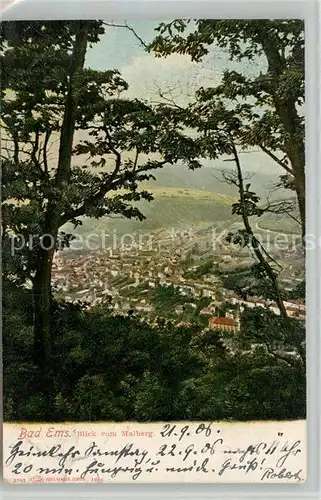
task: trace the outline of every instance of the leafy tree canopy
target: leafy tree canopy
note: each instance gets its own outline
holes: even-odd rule
[[[192,60],[199,62],[208,55],[214,46],[227,51],[231,60],[241,61],[246,60],[249,64],[255,59],[263,60],[262,69],[256,76],[247,76],[242,71],[230,70],[223,71],[221,83],[213,88],[200,88],[196,95],[195,114],[203,119],[205,130],[211,130],[213,123],[217,126],[221,110],[229,111],[230,117],[226,119],[239,147],[246,148],[257,146],[282,167],[285,172],[281,179],[284,187],[296,190],[304,236],[305,218],[305,180],[304,176],[305,160],[304,121],[302,110],[304,99],[304,23],[300,20],[198,20],[194,22],[179,20],[175,20],[169,23],[161,23],[156,29],[159,33],[147,49],[159,57],[166,57],[173,53],[188,54]]]

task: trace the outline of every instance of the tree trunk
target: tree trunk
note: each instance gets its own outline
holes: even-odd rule
[[[282,295],[278,284],[277,277],[263,253],[263,248],[254,235],[249,220],[249,218],[244,207],[245,205],[245,196],[243,176],[238,154],[235,146],[233,140],[231,140],[234,158],[237,168],[238,184],[238,188],[240,196],[240,200],[242,205],[242,215],[243,223],[247,233],[251,238],[254,243],[253,250],[258,262],[260,262],[272,284],[275,297],[275,301],[279,309],[281,318],[283,319],[288,328],[291,333],[291,339],[296,349],[301,361],[303,370],[302,373],[305,377],[306,362],[305,357],[305,351],[302,345],[301,327],[297,333],[291,323],[284,305]]]
[[[84,66],[88,40],[88,22],[84,21],[79,21],[78,28],[78,32],[75,40],[73,54],[73,63],[70,77],[70,81],[68,93],[66,99],[63,121],[61,129],[58,165],[55,181],[57,187],[61,188],[63,183],[69,181],[70,175],[72,152],[76,120],[76,114],[79,98],[79,78]]]
[[[265,33],[261,40],[262,45],[269,67],[268,72],[273,75],[271,90],[271,96],[277,113],[283,126],[286,136],[284,149],[290,161],[293,173],[296,193],[298,202],[302,231],[302,239],[304,247],[306,226],[305,219],[306,215],[305,202],[305,152],[304,131],[296,107],[296,98],[289,96],[279,97],[279,87],[283,75],[286,70],[286,64],[284,58],[279,52],[278,44],[271,34]]]
[[[284,103],[274,96],[274,102],[276,110],[282,123],[287,136],[285,143],[285,149],[291,164],[294,178],[294,184],[298,202],[302,232],[302,239],[304,244],[305,230],[305,215],[306,217],[305,208],[305,147],[304,140],[302,136],[299,124],[299,117],[294,102],[288,102]]]
[[[288,320],[288,316],[283,301],[280,291],[276,275],[275,275],[274,271],[264,256],[261,250],[259,241],[256,238],[251,227],[245,207],[245,195],[243,177],[240,160],[234,143],[232,139],[232,148],[235,162],[237,167],[238,187],[242,209],[242,215],[243,223],[247,233],[250,237],[252,242],[252,248],[258,261],[261,265],[272,284],[275,297],[275,301],[279,309],[281,317],[285,320]]]
[[[43,228],[43,235],[47,235],[51,240],[50,245],[42,245],[49,250],[39,249],[39,261],[34,280],[33,290],[34,300],[34,358],[43,378],[43,386],[45,390],[50,388],[51,366],[50,368],[52,343],[51,332],[51,270],[54,251],[56,246],[58,231],[61,224],[62,207],[61,202],[64,188],[68,184],[70,177],[73,141],[76,121],[76,113],[79,97],[79,77],[84,66],[89,29],[87,21],[79,21],[73,49],[73,62],[70,74],[70,83],[68,93],[66,97],[63,121],[60,136],[60,144],[57,171],[54,181],[55,185],[55,193],[48,201]]]
[[[51,360],[51,272],[53,252],[47,251],[41,249],[39,257],[39,265],[34,278],[33,283],[34,315],[34,362],[38,369],[39,381],[38,379],[39,391],[44,395],[46,406],[46,413],[43,418],[48,418],[50,414],[53,386]]]
[[[298,161],[298,164],[295,159],[290,163],[292,163],[292,167],[295,173],[295,189],[297,196],[300,216],[301,224],[301,232],[303,244],[303,249],[305,246],[306,224],[306,197],[305,174],[304,165],[302,169],[302,162]]]
[[[51,295],[51,258],[48,251],[42,250],[38,268],[36,272],[33,284],[34,304],[35,311],[34,315],[35,339],[34,337],[35,349],[35,360],[38,365],[46,366],[48,356],[50,355],[50,317]]]

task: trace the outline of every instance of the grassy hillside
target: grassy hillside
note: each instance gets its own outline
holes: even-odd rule
[[[75,229],[75,234],[85,235],[105,231],[111,234],[116,231],[118,236],[128,233],[144,231],[152,231],[160,229],[202,227],[211,225],[221,221],[232,221],[236,219],[231,213],[231,205],[235,199],[231,196],[204,191],[176,188],[158,187],[151,190],[155,196],[153,202],[142,201],[137,204],[146,218],[144,221],[140,221],[124,219],[117,219],[103,218],[98,220],[94,219],[83,219],[83,225]],[[64,229],[70,229],[72,226],[68,226]]]
[[[192,171],[188,170],[186,166],[180,164],[173,166],[166,166],[154,172],[156,179],[149,182],[149,187],[158,187],[190,189],[191,188],[207,192],[220,193],[230,196],[237,196],[237,188],[222,182],[221,170],[235,170],[234,164],[215,161],[216,166],[206,167]],[[250,173],[246,168],[246,161],[244,164],[244,174],[249,174],[250,178],[251,188],[264,200],[269,190],[278,180],[278,174],[273,173],[269,174],[258,171]],[[270,198],[279,197],[287,197],[292,194],[287,190],[279,190],[274,196],[270,193]]]

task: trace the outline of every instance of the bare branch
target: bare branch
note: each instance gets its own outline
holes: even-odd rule
[[[238,183],[236,174],[233,172],[222,171],[221,174],[223,178],[224,182],[225,182],[230,185],[234,185],[234,186],[238,187]],[[218,177],[214,176],[212,177],[219,179]]]
[[[33,143],[32,144],[32,149],[30,153],[31,160],[32,160],[39,173],[41,179],[43,180],[45,177],[45,172],[42,170],[40,161],[39,160],[39,156],[37,159],[37,153],[39,153],[40,149],[40,132],[38,128],[35,133],[35,139]]]
[[[111,27],[119,28],[123,28],[127,29],[133,33],[136,38],[145,49],[146,47],[147,49],[148,45],[137,33],[134,29],[127,24],[127,22],[126,20],[124,24],[120,24],[104,22],[103,25]]]
[[[15,164],[18,164],[19,162],[19,142],[18,135],[16,134],[13,135],[14,149],[14,160]]]
[[[284,169],[289,173],[292,175],[294,175],[293,170],[287,165],[285,161],[278,158],[273,152],[268,149],[262,144],[258,145],[260,146],[261,150],[267,154],[269,156]]]
[[[137,167],[139,156],[140,153],[139,152],[138,148],[136,148],[136,152],[135,157],[133,164],[133,172],[135,172]]]
[[[156,87],[159,97],[169,105],[177,109],[181,110],[185,109],[182,106],[178,105],[174,99],[175,98],[171,95],[173,90],[175,90],[175,86],[171,89],[170,87],[167,91],[162,90],[160,86],[155,82],[154,81],[154,86]],[[153,103],[158,104],[164,104],[163,102],[155,101],[153,101]],[[169,95],[171,96],[169,98],[168,94]],[[181,94],[179,95],[182,95],[182,91]]]
[[[226,170],[220,169],[219,171],[222,177],[222,178],[219,177],[213,174],[213,178],[214,178],[220,182],[225,182],[231,185],[235,185],[237,188],[238,186],[237,172],[235,170],[229,171],[231,170]],[[249,180],[252,178],[254,174],[250,172],[245,173],[247,174],[243,174],[243,180]],[[236,160],[229,160],[234,162]]]
[[[293,215],[293,211],[294,211],[296,206],[296,202],[291,200],[281,200],[273,202],[271,202],[268,197],[267,200],[267,205],[262,210],[269,213],[273,213],[279,215],[285,214],[291,218],[293,220],[300,226],[301,222],[299,218],[295,217],[295,215]]]
[[[11,155],[12,155],[14,163],[17,164],[19,163],[19,154],[21,151],[19,147],[19,140],[17,132],[13,130],[3,121],[1,124],[1,128],[6,132],[7,137],[2,137],[1,140],[1,151],[5,151],[8,155],[8,159],[10,159]],[[13,146],[10,150],[8,143],[13,145]]]
[[[51,135],[52,131],[51,130],[47,130],[46,132],[43,150],[43,155],[45,172],[47,177],[49,176],[48,157],[48,145]]]

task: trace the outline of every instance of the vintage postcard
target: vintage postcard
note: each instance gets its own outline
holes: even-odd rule
[[[311,242],[306,240],[305,215],[304,21],[296,19],[222,19],[180,20],[161,21],[6,21],[1,24],[1,109],[4,433],[3,437],[4,480],[9,483],[60,482],[88,482],[303,483],[307,478],[305,299],[305,251]]]

